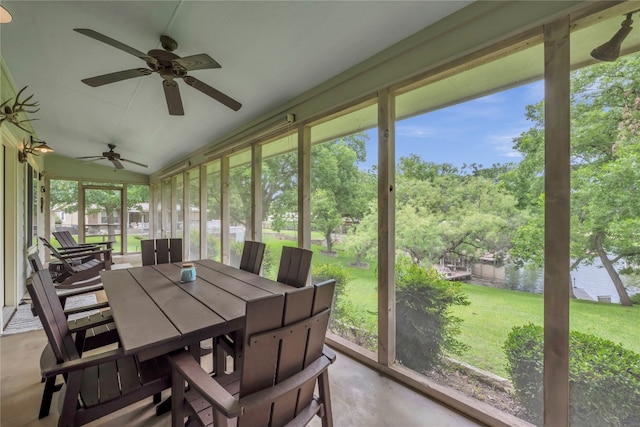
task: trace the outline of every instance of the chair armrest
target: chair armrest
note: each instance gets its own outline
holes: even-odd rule
[[[85,288],[69,289],[70,290],[64,289],[58,289],[57,294],[59,298],[66,298],[89,293],[94,293],[100,291],[104,289],[102,284],[98,284],[96,285],[92,285]]]
[[[94,246],[80,246],[76,247],[59,247],[55,249],[62,255],[68,255],[79,252],[83,252],[97,248]]]
[[[52,363],[41,365],[42,376],[46,377],[73,372],[101,364],[119,359],[125,356],[123,349],[119,348],[113,350],[107,351],[97,354],[93,354],[89,356],[84,356],[78,359],[68,361],[61,363],[55,363],[55,360],[51,361]]]
[[[106,308],[110,306],[109,305],[108,302],[104,301],[106,302],[95,303],[97,304],[91,304],[79,307],[76,307],[64,310],[64,312],[66,316],[74,314],[81,313],[88,311],[94,310],[98,310],[102,308]]]
[[[296,374],[273,386],[250,394],[239,400],[242,406],[248,413],[253,407],[262,405],[266,402],[272,401],[279,396],[301,387],[306,383],[316,378],[330,366],[330,360],[323,355],[317,359],[301,371]]]
[[[204,370],[196,360],[187,351],[181,351],[168,356],[173,369],[177,370],[187,381],[189,385],[199,392],[203,398],[228,418],[234,418],[242,415],[243,409],[239,402]]]
[[[323,355],[329,359],[331,364],[332,364],[335,362],[336,358],[336,353],[330,348],[325,344],[324,346],[323,344]]]
[[[78,259],[86,257],[93,256],[97,254],[110,254],[112,249],[84,249],[86,250],[70,253],[65,254],[61,254],[56,258],[63,259]]]

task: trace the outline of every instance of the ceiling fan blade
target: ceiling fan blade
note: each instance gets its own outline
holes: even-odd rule
[[[183,79],[187,84],[191,86],[205,94],[215,99],[234,111],[237,111],[241,108],[242,104],[230,97],[214,88],[195,78],[190,76],[185,76]]]
[[[184,115],[184,112],[179,90],[177,82],[169,80],[163,80],[163,85],[168,109],[170,115]]]
[[[110,159],[113,164],[116,168],[117,169],[124,169],[124,167],[120,162],[118,159],[112,158],[114,159]]]
[[[76,157],[76,159],[93,159],[97,160],[101,159],[105,159],[105,157],[97,156],[84,156],[82,157]]]
[[[132,69],[102,75],[90,78],[82,79],[81,81],[86,84],[90,86],[95,87],[124,80],[142,76],[151,74],[153,72],[151,70],[143,68],[136,69]]]
[[[147,168],[148,166],[144,164],[134,161],[122,158],[120,158],[120,161],[124,161],[127,162],[143,167]]]
[[[203,54],[205,53],[179,58],[172,60],[172,63],[185,70],[188,71],[203,69],[221,68],[221,65],[207,54]]]
[[[79,28],[75,28],[74,31],[82,34],[119,49],[123,51],[146,61],[154,63],[157,63],[157,60],[149,55],[102,34],[90,29]]]

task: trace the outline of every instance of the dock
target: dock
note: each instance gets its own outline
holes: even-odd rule
[[[574,295],[576,299],[582,300],[595,301],[595,299],[585,290],[581,288],[573,287],[573,295]]]
[[[448,266],[438,265],[434,265],[435,269],[442,274],[444,279],[450,281],[460,281],[467,280],[471,279],[472,275],[470,271],[464,270],[459,270],[452,268]]]

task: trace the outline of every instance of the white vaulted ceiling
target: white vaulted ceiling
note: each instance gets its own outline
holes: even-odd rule
[[[54,146],[56,153],[67,157],[92,156],[108,150],[107,143],[114,143],[122,157],[148,164],[148,170],[128,163],[126,169],[147,174],[157,171],[258,117],[472,2],[465,1],[94,1],[2,1],[3,5],[13,14],[13,22],[0,26],[0,53],[18,89],[28,85],[25,95],[34,94],[41,107],[33,123],[37,136]],[[169,116],[161,80],[157,74],[135,78],[94,88],[81,83],[81,79],[123,70],[146,67],[145,62],[123,51],[73,31],[74,27],[92,29],[143,52],[160,48],[159,36],[166,33],[178,42],[177,54],[182,57],[205,52],[222,65],[221,69],[190,71],[191,75],[241,102],[243,106],[236,112],[178,80],[185,116]]]

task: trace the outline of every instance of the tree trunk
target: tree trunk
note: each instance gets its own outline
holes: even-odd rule
[[[327,253],[332,253],[332,240],[331,238],[332,230],[329,230],[329,231],[325,233],[326,244],[327,248]]]
[[[107,241],[111,241],[114,242],[116,241],[115,228],[115,223],[114,210],[110,210],[107,216]]]
[[[612,262],[608,257],[602,245],[601,240],[602,236],[598,234],[594,240],[596,250],[603,265],[607,271],[614,285],[619,296],[621,306],[632,306],[631,300],[623,284],[621,279]]]

